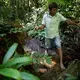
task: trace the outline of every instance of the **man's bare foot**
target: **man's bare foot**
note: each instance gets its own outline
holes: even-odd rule
[[[60,66],[62,70],[65,70],[66,69],[62,63]]]
[[[47,69],[41,69],[40,67],[39,72],[43,73],[47,72]]]

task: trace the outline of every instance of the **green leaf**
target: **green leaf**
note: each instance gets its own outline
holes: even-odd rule
[[[51,58],[50,56],[46,58],[46,62],[49,64],[51,64],[51,60],[52,56]]]
[[[14,58],[3,64],[4,67],[7,67],[12,66],[18,64],[25,63],[27,65],[31,63],[32,63],[32,58],[28,57],[20,57],[18,58]]]
[[[15,51],[18,45],[17,43],[14,43],[9,49],[3,59],[3,63],[6,63],[11,57]]]
[[[18,70],[10,68],[2,68],[4,69],[0,69],[0,74],[4,76],[12,78],[17,79],[19,80],[20,78],[20,72]]]
[[[71,77],[72,75],[68,73],[66,75],[67,77]]]
[[[22,80],[41,80],[39,78],[29,73],[25,72],[21,72],[21,74]]]
[[[77,78],[75,77],[68,77],[64,80],[77,80]]]
[[[68,73],[65,75],[67,76],[66,80],[77,80],[77,77],[74,76]]]

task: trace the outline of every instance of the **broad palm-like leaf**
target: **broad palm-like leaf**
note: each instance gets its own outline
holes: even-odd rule
[[[2,68],[4,69],[0,69],[0,74],[4,76],[12,78],[17,79],[19,80],[20,78],[20,72],[18,70],[10,68]]]
[[[26,65],[30,65],[28,64],[32,63],[32,58],[28,57],[21,57],[17,58],[14,58],[3,64],[2,66],[7,67],[13,66],[13,65],[25,63]]]
[[[3,59],[3,63],[6,63],[11,57],[14,53],[18,45],[17,43],[14,43],[9,49]]]
[[[30,73],[25,72],[21,72],[21,76],[23,80],[41,80],[39,78],[35,76]]]

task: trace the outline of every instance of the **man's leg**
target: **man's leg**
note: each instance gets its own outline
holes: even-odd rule
[[[45,55],[48,55],[48,50],[51,46],[50,39],[46,38],[45,39]]]
[[[48,55],[48,52],[46,48],[45,51],[45,55]]]
[[[64,65],[63,64],[63,59],[62,48],[57,48],[57,53],[59,54],[60,58],[60,65],[61,69],[65,69]]]
[[[60,58],[60,65],[61,69],[65,69],[64,65],[63,64],[63,55],[61,46],[61,42],[60,37],[56,37],[54,41],[55,44],[57,49],[57,53],[59,54]]]

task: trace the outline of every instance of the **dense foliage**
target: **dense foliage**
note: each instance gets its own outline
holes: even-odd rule
[[[78,23],[79,21],[80,23],[80,1],[78,0],[0,0],[0,56],[0,63],[3,63],[0,66],[0,74],[16,79],[18,79],[20,77],[20,72],[21,71],[17,70],[21,68],[15,68],[15,71],[14,70],[12,66],[13,65],[14,65],[14,68],[17,63],[23,65],[22,63],[26,61],[27,60],[23,59],[28,57],[22,57],[14,59],[11,58],[16,48],[17,47],[17,44],[14,44],[16,47],[15,46],[12,50],[10,47],[12,44],[16,42],[20,45],[18,45],[18,50],[15,52],[24,53],[23,48],[24,39],[25,39],[29,36],[31,38],[37,37],[38,38],[43,42],[43,46],[44,44],[44,39],[45,31],[36,31],[34,30],[34,26],[40,26],[41,24],[42,17],[45,12],[48,11],[48,4],[54,1],[58,3],[59,7],[58,11],[64,16],[73,20]],[[67,25],[67,24],[62,22],[60,25],[60,35],[62,40],[62,44],[64,56],[64,59],[65,65],[70,61],[74,60],[75,59],[79,59],[80,61],[80,40],[80,26]],[[34,61],[39,62],[37,63],[41,62],[38,60],[40,57],[48,59],[48,63],[50,60],[50,56],[49,58],[43,55],[38,55],[34,54]],[[27,74],[29,73],[22,72],[22,77],[23,75],[29,75],[27,76],[32,78],[28,80],[38,80],[34,78],[36,77],[31,74]],[[15,77],[15,75],[10,75],[9,71],[7,74],[7,70],[14,73],[16,71],[17,71],[18,75],[18,77]],[[24,61],[22,62],[16,62],[16,60],[20,60],[20,59]],[[73,77],[72,75],[68,75],[68,78],[66,80],[70,77],[74,78]],[[7,52],[7,50],[10,48],[11,50]],[[37,59],[36,60],[36,55],[39,58]],[[22,78],[26,79],[26,77],[25,76]],[[27,59],[30,60],[30,58]],[[6,73],[3,72],[6,71]],[[9,60],[10,57],[11,59]],[[7,60],[8,62],[5,61]],[[5,55],[6,53],[6,57]],[[3,65],[3,69],[2,67]]]
[[[23,56],[21,57],[17,55],[16,50],[16,49],[18,45],[17,43],[14,43],[9,49],[5,55],[3,59],[3,63],[1,64],[0,65],[0,74],[3,75],[3,76],[1,76],[0,79],[4,80],[7,79],[6,80],[10,80],[13,78],[13,79],[20,80],[38,80],[40,79],[30,73],[28,72],[23,71],[21,68],[23,66],[24,66],[28,65],[32,63],[32,58],[31,58],[28,56]],[[7,76],[8,77],[10,78],[6,79]],[[14,53],[16,56],[13,56]],[[6,77],[3,77],[4,76],[6,76]]]

